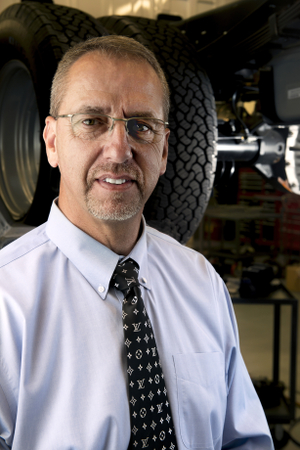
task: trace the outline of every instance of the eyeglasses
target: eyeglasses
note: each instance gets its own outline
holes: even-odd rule
[[[54,117],[57,121],[58,118],[70,118],[72,129],[75,136],[82,140],[97,141],[105,139],[105,134],[112,131],[116,121],[121,121],[125,123],[125,128],[128,136],[129,136],[135,141],[142,144],[155,144],[161,141],[168,123],[160,119],[145,117],[132,117],[127,119],[121,118],[114,118],[110,116],[101,114],[79,113],[73,114],[61,115]]]

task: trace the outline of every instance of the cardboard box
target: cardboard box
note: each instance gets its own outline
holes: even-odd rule
[[[300,265],[290,265],[286,267],[286,287],[291,291],[300,292]]]

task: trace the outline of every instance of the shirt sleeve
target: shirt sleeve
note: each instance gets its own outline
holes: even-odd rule
[[[230,295],[223,281],[219,294],[226,300],[227,314],[227,319],[231,325],[231,332],[226,331],[227,338],[230,343],[227,347],[226,375],[228,391],[226,413],[223,436],[222,449],[226,450],[230,449],[251,450],[273,450],[274,448],[268,424],[261,404],[247,370],[240,351],[238,331],[235,315]]]
[[[10,448],[6,445],[6,442],[10,441],[11,435],[11,430],[13,429],[12,416],[10,408],[7,400],[1,385],[0,386],[0,449],[6,449]],[[1,378],[0,381],[1,383]]]
[[[14,428],[16,413],[16,399],[18,395],[18,389],[20,366],[20,332],[21,328],[20,324],[21,320],[20,314],[13,311],[14,307],[14,303],[12,298],[5,295],[0,288],[0,449],[10,448],[5,445],[11,446],[14,432]]]

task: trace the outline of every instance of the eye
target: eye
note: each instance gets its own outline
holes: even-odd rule
[[[152,130],[152,128],[149,122],[144,120],[131,119],[128,123],[128,127],[132,133],[144,133],[151,132]]]
[[[132,118],[128,120],[127,125],[127,130],[129,135],[136,141],[142,143],[155,143],[159,142],[162,137],[164,128],[164,122],[154,118],[143,117],[139,118]]]
[[[134,123],[134,129],[139,132],[146,132],[151,130],[151,126],[149,124],[142,121],[137,121],[137,119]]]
[[[90,126],[96,126],[107,125],[108,123],[108,118],[104,116],[104,117],[99,116],[93,117],[95,116],[91,117],[84,116],[81,120],[81,122],[83,125]]]
[[[87,118],[83,120],[82,119],[82,124],[89,126],[91,126],[97,124],[98,122],[96,118]]]
[[[74,134],[78,137],[84,140],[89,140],[96,139],[106,132],[108,128],[108,122],[109,118],[106,116],[97,115],[82,113],[84,114],[75,114],[71,121]]]
[[[109,125],[108,124],[108,118],[105,116],[97,115],[79,114],[77,118],[76,117],[76,121],[80,127],[92,128],[96,128]]]

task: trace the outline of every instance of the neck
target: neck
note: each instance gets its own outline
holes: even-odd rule
[[[82,214],[78,215],[74,214],[74,210],[69,210],[63,206],[65,205],[58,202],[59,207],[63,213],[74,225],[99,242],[117,254],[127,256],[131,251],[139,238],[141,230],[141,225],[142,211],[128,220],[120,221],[105,221],[97,219],[89,214]]]
[[[92,226],[80,228],[85,232],[105,246],[117,254],[127,256],[131,251],[135,245],[141,233],[141,217],[119,222],[103,222],[96,219],[92,225]]]

